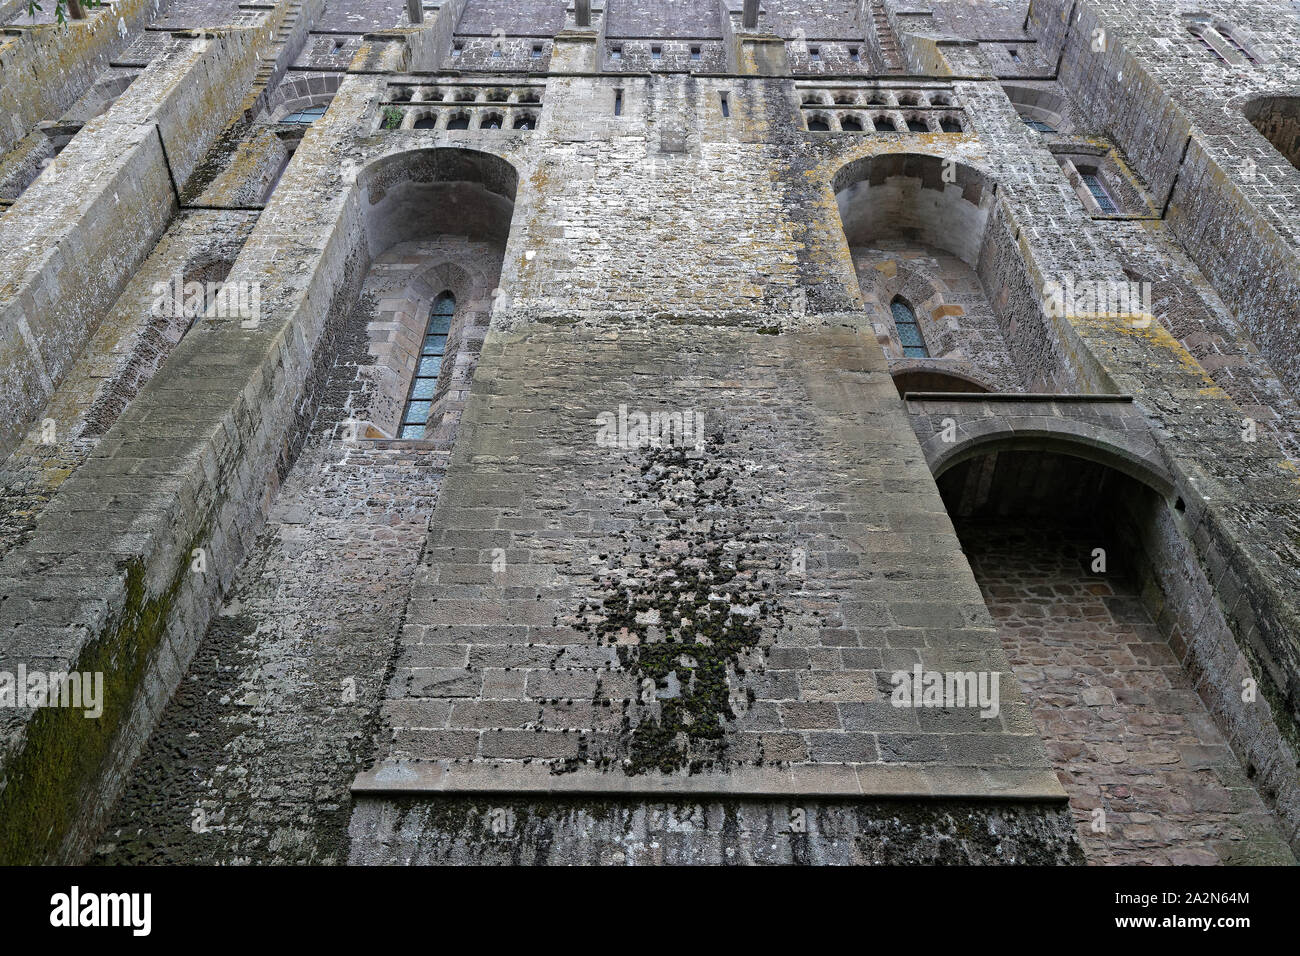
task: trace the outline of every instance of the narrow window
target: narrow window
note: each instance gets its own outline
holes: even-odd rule
[[[906,119],[907,128],[910,132],[917,133],[924,133],[929,131],[929,127],[925,121],[914,117],[910,117]]]
[[[611,60],[616,62],[622,60],[623,54],[623,50],[622,46],[616,46],[611,49],[610,56]]]
[[[533,118],[530,114],[522,114],[514,120],[514,129],[519,130],[533,130],[535,127],[535,122]]]
[[[413,129],[436,129],[437,123],[437,114],[427,114],[418,119],[413,125]]]
[[[494,47],[492,54],[491,53],[492,58],[499,58],[503,56],[503,51],[498,47]]]
[[[849,117],[841,120],[841,130],[847,132],[863,132],[863,127],[861,121],[855,118]]]
[[[452,117],[447,125],[447,130],[469,130],[470,119],[469,115],[465,113],[459,113]]]
[[[918,358],[928,358],[929,353],[921,336],[916,316],[912,308],[900,297],[896,297],[890,305],[900,343],[905,357]]]
[[[345,41],[340,39],[333,42],[332,52],[337,53],[343,50],[345,45]]]
[[[960,121],[952,117],[942,117],[940,120],[940,127],[943,132],[952,133],[958,133],[962,132],[962,127]]]
[[[1258,61],[1236,38],[1230,30],[1219,30],[1222,37],[1244,57],[1246,61],[1252,65],[1258,65]]]
[[[443,359],[451,322],[456,309],[455,296],[449,291],[444,291],[434,301],[430,315],[409,397],[404,410],[399,437],[406,439],[422,439],[431,410]]]
[[[692,61],[699,61],[702,57],[702,50],[700,46],[692,46],[690,49],[690,57]]]
[[[480,129],[498,130],[502,128],[503,120],[500,114],[488,114],[481,122]]]
[[[730,110],[728,93],[720,93],[720,99],[722,115],[725,118],[730,117]]]
[[[858,47],[850,47],[849,52],[850,58],[853,63],[861,63],[860,51]]]
[[[662,60],[662,46],[652,46],[651,50],[652,60]]]
[[[1015,48],[1008,48],[1007,52],[1011,60],[1017,63],[1021,62],[1021,58],[1017,49]]]
[[[819,62],[821,59],[821,52],[819,47],[810,47],[809,52],[810,60],[813,62]]]
[[[809,118],[807,122],[807,127],[809,131],[820,132],[825,132],[830,130],[830,126],[824,119],[818,118]]]
[[[1218,59],[1225,64],[1229,62],[1221,52],[1210,40],[1205,34],[1210,33],[1212,29],[1207,23],[1201,22],[1192,24],[1188,28],[1189,32],[1207,49]]]
[[[1081,178],[1103,213],[1110,214],[1117,213],[1118,209],[1108,193],[1099,175],[1094,171],[1086,172],[1080,171]]]
[[[453,46],[452,53],[452,58],[458,58],[462,55],[464,48],[464,43],[457,43]]]
[[[614,108],[614,116],[621,116],[623,112],[623,92],[620,88],[615,91]]]
[[[531,55],[533,59],[541,59],[543,55],[543,44],[533,44],[531,51]]]

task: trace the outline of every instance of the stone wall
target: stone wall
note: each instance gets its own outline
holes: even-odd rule
[[[272,493],[296,455],[318,370],[314,353],[329,341],[324,331],[351,309],[366,262],[354,192],[340,188],[341,148],[325,122],[310,132],[277,194],[283,206],[272,204],[235,264],[229,280],[261,283],[265,322],[246,330],[240,318],[199,323],[106,435],[93,458],[71,478],[41,515],[31,538],[0,562],[8,599],[0,609],[6,628],[5,662],[27,660],[110,674],[103,719],[79,723],[68,711],[6,711],[0,816],[10,837],[0,852],[6,861],[73,859],[86,852],[168,697],[183,675],[219,594],[227,585],[260,527]],[[346,94],[337,122],[354,123],[378,100],[381,83],[359,79]],[[53,747],[73,747],[74,760],[49,760]],[[322,190],[335,198],[326,206],[305,197]],[[313,269],[300,268],[305,249],[312,249]],[[295,210],[299,203],[316,211],[314,220]],[[291,207],[292,231],[279,224]],[[132,471],[140,461],[149,463],[143,474]]]
[[[12,341],[30,350],[32,316],[70,328],[92,344],[59,340],[58,376],[10,391],[68,431],[44,450],[29,441],[7,463],[0,665],[104,670],[110,682],[105,718],[87,721],[62,709],[5,710],[0,860],[61,861],[83,858],[112,817],[97,854],[107,861],[1078,861],[1058,772],[1076,738],[1054,719],[1035,725],[872,329],[880,290],[866,294],[854,267],[864,245],[878,252],[926,248],[972,325],[942,346],[986,364],[1000,389],[1087,392],[1125,406],[1148,472],[1157,476],[1140,547],[1153,555],[1141,608],[1115,590],[1104,626],[1133,659],[1058,689],[1101,700],[1107,680],[1141,683],[1155,663],[1174,696],[1125,701],[1115,720],[1146,720],[1215,752],[1130,764],[1178,788],[1214,770],[1224,783],[1203,808],[1207,827],[1249,819],[1250,859],[1282,859],[1266,834],[1264,806],[1294,834],[1296,788],[1290,762],[1300,693],[1287,285],[1294,281],[1293,167],[1250,124],[1245,105],[1295,66],[1289,19],[1241,86],[1211,62],[1195,84],[1184,62],[1196,47],[1179,20],[1113,0],[1083,0],[1071,24],[1062,5],[936,3],[929,17],[894,3],[767,4],[760,33],[736,33],[739,4],[611,5],[591,31],[564,30],[558,6],[512,5],[503,42],[495,3],[445,3],[429,24],[362,0],[251,11],[216,0],[167,16],[166,28],[259,22],[259,29],[134,41],[120,63],[152,63],[108,112],[94,119],[0,221],[17,238],[24,283],[48,277],[31,262],[108,264],[109,286],[97,290],[67,270],[60,305],[80,299],[112,317],[93,330],[31,296]],[[410,379],[410,351],[435,287],[468,288],[427,442],[368,441],[353,425],[388,431]],[[187,331],[140,315],[140,288],[175,261],[231,283],[258,285],[262,314],[250,323],[210,313]],[[1006,675],[997,719],[889,706],[890,675],[911,665]],[[1161,282],[1158,313],[1048,309],[1044,289],[1066,277],[1126,281],[1132,274]],[[1100,217],[1082,201],[1056,159],[1102,156],[1130,187],[1141,216]],[[807,126],[815,111],[866,111],[872,89],[923,90],[930,101],[884,111],[925,115],[926,131]],[[1078,137],[1027,129],[1002,83],[1047,83],[1070,98]],[[1123,819],[1126,858],[1204,860],[1210,834],[1139,829],[1150,821]],[[669,413],[704,426],[702,444],[665,448],[618,439],[623,412]],[[447,128],[459,103],[400,99],[401,88],[471,87],[483,93],[470,129]],[[330,107],[297,141],[272,121],[293,100],[329,98]],[[1101,620],[1098,601],[1071,589],[1052,606],[1051,621]],[[934,76],[857,80],[899,49]],[[988,399],[1023,402],[1054,428],[1071,419],[1064,396]],[[1230,5],[1241,23],[1266,34],[1279,8],[1251,0]],[[65,186],[84,167],[114,171],[80,206]],[[135,229],[116,260],[87,246],[101,228]],[[486,129],[488,111],[535,112],[535,128]],[[1227,162],[1240,141],[1263,178],[1249,183]],[[493,104],[495,92],[544,88],[538,104]],[[1091,50],[1091,26],[1121,24],[1099,56]],[[1252,709],[1232,702],[1247,674],[1260,688]],[[895,228],[887,235],[868,201],[884,197]],[[613,43],[626,42],[627,59],[605,75]],[[860,99],[802,106],[808,92]],[[1160,728],[1140,753],[1167,756]]]
[[[122,0],[109,6],[88,10],[85,21],[70,21],[65,28],[49,23],[6,31],[0,43],[0,114],[7,118],[0,126],[0,155],[8,151],[40,121],[57,118],[83,94],[116,55],[128,46],[128,40],[166,6],[166,0]]]
[[[60,172],[76,170],[81,178],[74,188],[61,175],[42,177],[16,203],[17,215],[7,215],[0,224],[0,243],[17,252],[0,265],[0,352],[4,359],[0,391],[6,411],[0,422],[0,452],[9,452],[75,359],[86,338],[165,229],[177,209],[176,183],[185,179],[229,118],[256,66],[253,34],[234,33],[196,44],[183,42],[144,72],[108,112],[91,121],[56,160]]]

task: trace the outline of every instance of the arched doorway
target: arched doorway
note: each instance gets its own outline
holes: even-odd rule
[[[1180,528],[1181,501],[1143,460],[1097,443],[1090,449],[1067,440],[1018,442],[1009,434],[1002,442],[992,438],[951,456],[936,468],[938,486],[1042,738],[1070,800],[1080,839],[1090,863],[1191,864],[1293,861],[1283,833],[1249,778],[1255,769],[1233,754],[1220,714],[1212,714],[1199,693],[1205,680],[1193,650],[1213,628],[1226,628]]]

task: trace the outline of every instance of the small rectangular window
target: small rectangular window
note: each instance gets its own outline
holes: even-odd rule
[[[611,61],[622,61],[623,49],[621,46],[616,46],[611,49],[610,55]]]
[[[860,50],[856,47],[850,47],[849,52],[850,58],[853,63],[861,63]]]
[[[657,60],[662,60],[662,46],[652,46],[651,51],[652,59]]]
[[[702,57],[702,50],[700,46],[692,46],[690,49],[690,56],[692,61],[699,61]]]
[[[1007,52],[1011,60],[1018,63],[1022,60],[1017,49],[1015,48],[1008,48]]]
[[[452,57],[457,58],[461,56],[463,52],[464,47],[462,43],[458,43],[454,45],[452,52]]]
[[[810,47],[809,52],[810,60],[814,62],[819,62],[821,59],[821,52],[819,47]]]
[[[615,91],[614,110],[614,116],[621,116],[623,112],[623,91],[620,89]]]
[[[722,93],[720,96],[721,111],[724,118],[730,117],[730,112],[729,97],[727,93]]]
[[[531,56],[535,59],[540,59],[543,55],[544,49],[542,44],[533,44],[531,51]]]

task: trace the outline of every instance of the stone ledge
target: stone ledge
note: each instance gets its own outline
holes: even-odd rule
[[[540,765],[452,764],[445,761],[418,762],[387,761],[358,775],[351,786],[352,793],[360,795],[499,793],[520,796],[525,794],[631,796],[658,795],[776,797],[855,797],[926,798],[930,797],[1046,801],[1066,801],[1066,794],[1052,770],[1044,768],[1009,768],[859,764],[813,764],[782,767],[743,767],[720,773],[630,776],[617,772],[580,771],[557,774]]]
[[[1044,393],[954,392],[909,392],[903,395],[905,401],[930,401],[978,403],[982,401],[989,402],[1019,402],[1118,403],[1131,404],[1134,400],[1132,395],[1122,394]]]

